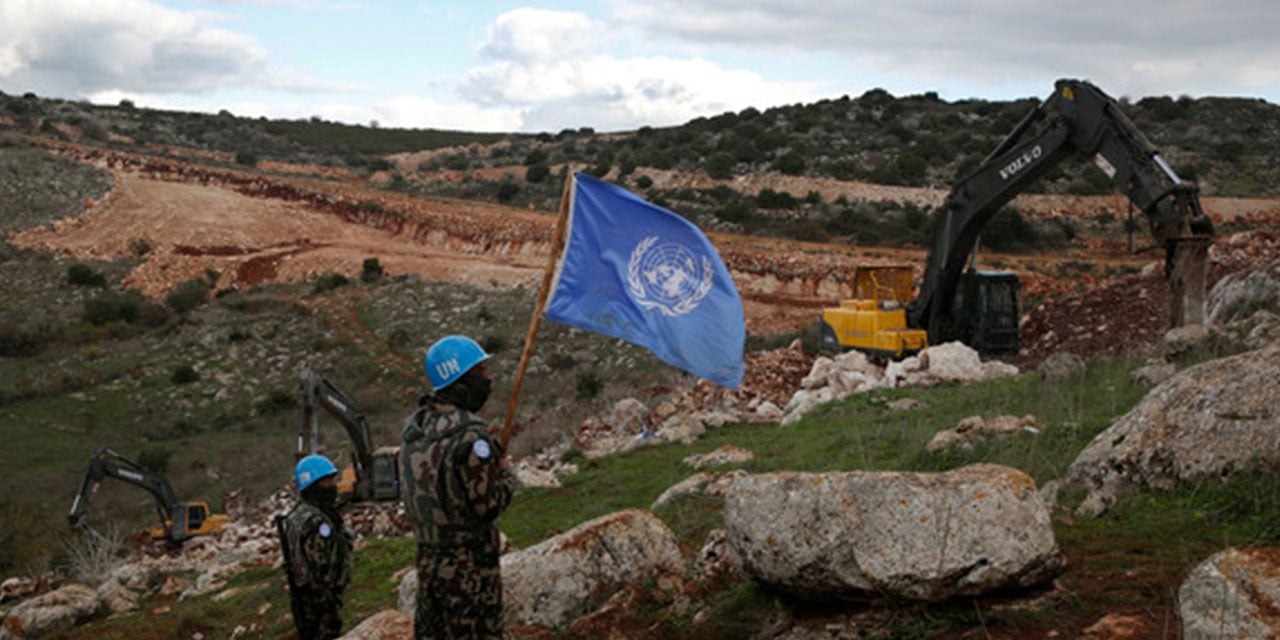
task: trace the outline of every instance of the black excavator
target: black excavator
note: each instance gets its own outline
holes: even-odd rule
[[[1002,206],[1067,157],[1089,158],[1146,218],[1152,236],[1165,253],[1165,274],[1170,287],[1168,325],[1172,327],[1203,322],[1208,249],[1214,234],[1212,222],[1200,207],[1198,185],[1181,179],[1111,97],[1086,80],[1059,79],[1052,95],[1031,110],[977,168],[956,183],[940,210],[939,226],[935,232],[917,297],[907,305],[900,321],[873,324],[885,331],[925,331],[929,345],[959,340],[983,354],[1010,355],[1018,353],[1018,282],[1015,273],[977,270],[971,258],[981,231]],[[858,326],[852,318],[854,305],[846,301],[840,308],[823,311],[822,346],[833,351],[857,348]]]
[[[190,537],[218,533],[230,520],[227,515],[211,513],[207,503],[202,501],[182,502],[178,500],[169,482],[161,475],[131,461],[110,449],[98,449],[91,459],[86,473],[72,504],[68,517],[72,528],[89,529],[86,516],[95,495],[105,478],[114,478],[144,489],[154,496],[161,526],[150,530],[150,534],[153,539],[179,544]]]
[[[374,449],[370,427],[364,413],[352,400],[327,378],[309,368],[303,368],[300,374],[299,402],[300,414],[297,457],[317,453],[319,440],[317,408],[323,409],[340,422],[346,431],[353,446],[350,465],[341,470],[338,481],[339,497],[344,502],[389,501],[399,499],[399,484],[397,460],[398,447],[382,447]]]

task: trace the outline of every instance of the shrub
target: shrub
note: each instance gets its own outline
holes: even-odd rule
[[[11,324],[0,325],[0,357],[26,357],[35,355],[43,349],[45,342],[45,338],[24,328]]]
[[[444,164],[447,169],[458,171],[464,171],[470,167],[470,159],[466,154],[458,153],[450,156],[446,159]]]
[[[292,409],[296,406],[297,400],[296,396],[289,391],[282,389],[273,389],[267,396],[255,404],[255,408],[260,414],[267,415],[280,413],[284,411]]]
[[[378,258],[375,257],[365,258],[362,264],[361,280],[367,283],[379,280],[384,274],[384,270]]]
[[[252,167],[258,165],[259,158],[257,154],[247,151],[238,151],[235,155],[235,163],[241,165]]]
[[[727,179],[732,177],[732,172],[737,163],[736,157],[726,152],[717,152],[709,157],[706,161],[705,166],[707,174],[712,178],[721,179]]]
[[[579,400],[589,400],[598,396],[603,389],[603,382],[593,373],[588,373],[578,376],[576,386],[575,397]]]
[[[653,184],[652,180],[649,176],[645,175],[641,175],[636,178],[635,181],[636,186],[641,189],[646,189],[650,188]]]
[[[526,181],[532,184],[536,184],[546,181],[550,176],[550,168],[545,164],[537,164],[528,168],[525,177]]]
[[[803,156],[795,151],[791,151],[779,158],[774,163],[774,168],[786,175],[791,175],[795,176],[803,174],[807,164]]]
[[[497,200],[502,203],[510,202],[520,191],[520,187],[513,182],[502,182],[498,189],[497,196]]]
[[[164,474],[168,472],[170,460],[175,452],[167,447],[154,446],[145,448],[139,453],[136,461],[139,466],[159,474]]]
[[[165,297],[165,304],[179,315],[184,315],[207,302],[212,288],[208,281],[202,278],[196,278],[179,284]]]
[[[349,284],[350,282],[348,278],[342,274],[334,272],[330,272],[319,276],[313,286],[312,292],[318,294],[328,292]]]
[[[84,321],[96,326],[104,325],[114,321],[122,321],[128,323],[135,322],[139,317],[145,301],[141,293],[136,290],[130,289],[123,292],[105,291],[95,298],[85,301],[83,316]]]
[[[181,365],[173,369],[170,380],[174,384],[182,385],[198,381],[200,377],[198,373],[191,365]]]
[[[67,270],[67,280],[68,284],[80,286],[106,287],[107,282],[105,275],[88,265],[83,263],[76,263],[69,266]]]
[[[505,350],[507,346],[507,340],[504,336],[497,334],[490,334],[481,339],[479,343],[486,352],[491,354]]]

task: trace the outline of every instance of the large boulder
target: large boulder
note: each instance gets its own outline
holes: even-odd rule
[[[983,362],[976,350],[960,342],[948,342],[926,348],[916,355],[889,364],[885,370],[886,385],[893,387],[926,387],[945,382],[974,382],[1019,374],[1017,366],[997,361]]]
[[[942,473],[861,472],[824,473],[778,473],[749,476],[734,483],[726,493],[725,524],[730,545],[748,575],[760,582],[797,596],[814,599],[855,598],[883,595],[929,601],[1039,584],[1055,577],[1066,565],[1055,541],[1049,513],[1028,474],[1008,467],[980,464]]]
[[[684,578],[685,563],[673,534],[660,519],[651,513],[637,510],[627,510],[595,519],[529,548],[502,556],[505,620],[508,625],[540,625],[553,628],[561,627],[579,615],[601,605],[620,587],[653,581],[660,585],[673,584],[672,578]]]
[[[1064,486],[1081,486],[1089,493],[1078,510],[1081,515],[1099,515],[1107,510],[1123,490],[1141,487],[1170,488],[1180,483],[1222,477],[1226,471],[1280,463],[1280,412],[1275,409],[1275,398],[1280,397],[1280,344],[1259,350],[1208,362],[1184,370],[1158,386],[1117,422],[1094,438],[1071,465],[1063,479]]]
[[[93,588],[79,584],[71,584],[54,591],[21,602],[10,611],[0,626],[0,640],[35,638],[48,633],[73,627],[96,613],[100,604],[97,592]]]
[[[1178,596],[1183,638],[1187,640],[1244,640],[1280,637],[1280,614],[1276,605],[1280,602],[1280,549],[1267,548],[1263,549],[1230,549],[1216,554],[1193,569],[1179,590]]]
[[[1211,324],[1225,324],[1246,317],[1259,307],[1280,308],[1280,259],[1261,269],[1242,271],[1226,275],[1217,282],[1209,292],[1206,303],[1208,319]]]

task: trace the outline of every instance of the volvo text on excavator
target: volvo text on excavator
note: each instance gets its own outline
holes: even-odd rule
[[[161,526],[150,531],[152,539],[180,543],[193,536],[217,533],[229,522],[229,517],[222,514],[212,514],[206,502],[201,501],[179,502],[169,482],[163,476],[137,464],[109,449],[99,449],[92,457],[87,471],[69,513],[70,524],[75,528],[88,528],[86,517],[94,496],[105,478],[114,478],[142,488],[151,493],[155,500]]]
[[[918,294],[901,319],[855,317],[856,304],[842,303],[840,308],[823,310],[822,346],[828,350],[868,349],[868,345],[878,338],[881,353],[900,358],[919,349],[892,335],[874,335],[879,331],[925,330],[929,345],[958,340],[985,354],[1006,355],[1018,353],[1018,281],[1013,273],[976,270],[970,258],[983,228],[1002,206],[1067,156],[1089,158],[1146,217],[1151,234],[1165,252],[1165,274],[1170,288],[1168,326],[1203,323],[1208,246],[1212,243],[1213,225],[1201,208],[1196,184],[1182,180],[1159,154],[1157,149],[1123,112],[1116,101],[1088,81],[1065,79],[1057,80],[1054,93],[1030,111],[974,171],[958,181],[943,204]]]
[[[398,500],[399,494],[397,447],[382,447],[374,450],[371,431],[364,413],[352,400],[328,379],[307,367],[300,373],[300,418],[297,456],[302,456],[317,453],[319,437],[317,407],[325,410],[343,425],[353,445],[352,463],[340,473],[338,484],[341,500],[358,502]]]

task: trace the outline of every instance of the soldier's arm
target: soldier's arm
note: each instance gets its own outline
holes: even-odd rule
[[[481,521],[489,521],[497,518],[509,504],[514,491],[514,476],[502,462],[504,453],[499,445],[489,437],[473,431],[466,434],[460,451],[459,470],[460,480],[466,493],[468,504],[474,517]]]
[[[344,534],[341,528],[333,526],[321,519],[317,518],[307,522],[301,541],[302,559],[307,568],[308,579],[306,585],[298,585],[313,588],[324,588],[339,583],[345,571],[344,563],[345,557],[338,545],[345,544]]]

